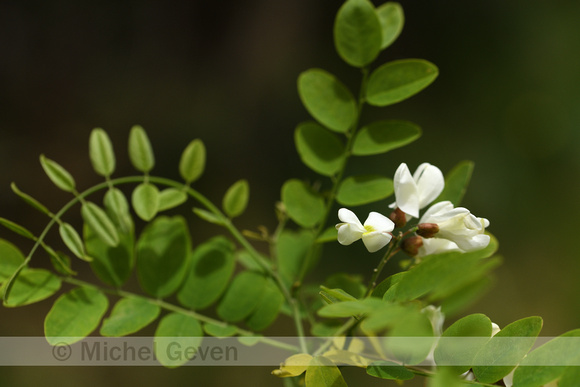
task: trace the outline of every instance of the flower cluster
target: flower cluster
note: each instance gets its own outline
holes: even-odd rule
[[[372,211],[363,225],[352,211],[342,207],[337,214],[341,222],[336,225],[338,232],[338,242],[344,245],[349,245],[361,238],[369,252],[375,252],[381,249],[391,241],[393,228],[404,226],[407,221],[420,216],[420,211],[433,202],[443,191],[445,183],[443,175],[439,168],[428,163],[422,163],[412,175],[406,164],[402,163],[395,172],[394,181],[395,202],[390,205],[394,210],[390,217]],[[468,209],[454,206],[449,200],[436,203],[426,210],[415,228],[417,235],[403,241],[403,249],[411,255],[424,256],[449,251],[459,251],[468,252],[484,248],[490,243],[490,236],[484,233],[490,223],[487,219],[474,216]]]

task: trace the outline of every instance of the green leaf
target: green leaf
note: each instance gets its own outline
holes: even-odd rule
[[[137,332],[151,323],[159,316],[161,308],[144,299],[138,298],[121,298],[115,305],[109,317],[104,319],[100,331],[101,336],[118,337],[125,336]]]
[[[203,338],[203,331],[201,325],[197,320],[190,316],[178,313],[172,313],[165,316],[160,322],[155,333],[154,344],[156,358],[163,365],[170,368],[178,367],[186,363],[194,358],[198,351]]]
[[[321,288],[320,295],[324,300],[327,304],[337,303],[347,301],[356,301],[357,299],[353,296],[340,288],[332,289],[326,287],[321,285],[320,288]]]
[[[154,218],[157,213],[159,208],[160,194],[158,189],[155,185],[147,183],[141,183],[133,191],[131,199],[133,207],[137,215],[142,219],[146,221],[149,221]]]
[[[336,49],[341,58],[347,63],[355,67],[363,67],[374,61],[379,53],[383,42],[383,33],[381,24],[378,16],[372,3],[367,0],[347,0],[341,7],[338,12],[335,20],[334,29],[334,40]]]
[[[1,225],[14,232],[24,237],[32,240],[36,240],[37,238],[28,230],[22,226],[4,218],[0,218],[0,225]]]
[[[297,149],[302,161],[310,168],[316,172],[326,176],[333,176],[341,169],[344,163],[345,149],[343,142],[336,136],[315,122],[308,122],[300,124],[296,129],[295,134],[295,142]]]
[[[237,327],[230,325],[221,325],[206,323],[203,326],[204,332],[211,336],[218,337],[231,337],[237,333]]]
[[[381,49],[384,49],[391,45],[398,37],[403,29],[404,21],[404,14],[403,9],[399,3],[393,2],[387,2],[377,7],[376,11],[382,28],[382,40]]]
[[[25,260],[23,255],[19,249],[11,243],[3,239],[0,239],[0,283],[2,283],[10,278],[16,271],[24,262]]]
[[[336,227],[332,226],[324,230],[316,240],[316,243],[320,243],[335,242],[337,241],[337,235],[338,235]]]
[[[224,225],[225,223],[225,219],[209,211],[199,208],[193,208],[193,212],[200,218],[210,223],[220,225]]]
[[[224,211],[228,217],[232,218],[241,215],[245,210],[247,206],[249,199],[249,183],[243,179],[236,182],[229,188],[225,194],[222,202],[222,206]]]
[[[146,227],[139,238],[136,248],[137,264],[137,272],[141,288],[154,297],[161,298],[171,295],[181,284],[186,273],[187,259],[191,249],[191,243],[187,224],[184,218],[179,216],[171,217],[161,216]]]
[[[437,373],[433,377],[429,378],[428,382],[427,387],[469,387],[473,386],[473,384],[465,382],[459,377],[455,375],[449,370],[445,368],[437,369]]]
[[[580,378],[580,366],[571,366],[566,369],[558,383],[558,387],[573,387],[577,386],[577,383]]]
[[[89,154],[92,165],[95,171],[101,176],[108,177],[114,172],[116,162],[112,144],[108,135],[102,128],[95,128],[91,133],[89,141]]]
[[[281,307],[284,302],[284,296],[277,285],[270,279],[266,281],[259,303],[246,321],[246,325],[253,331],[262,331],[274,322],[278,315]]]
[[[3,302],[5,307],[14,307],[28,305],[45,299],[53,295],[60,289],[61,285],[60,279],[47,270],[41,269],[34,269],[24,268],[12,283],[12,287],[7,299]]]
[[[240,321],[246,318],[255,310],[259,303],[260,297],[263,293],[266,285],[266,277],[259,273],[244,271],[236,276],[227,290],[220,303],[217,308],[218,317],[228,322],[235,322]]]
[[[366,372],[370,375],[379,378],[393,380],[409,380],[414,377],[414,373],[410,371],[402,365],[393,362],[387,361],[377,361],[372,363],[367,367]]]
[[[440,340],[434,352],[434,360],[438,367],[444,366],[448,366],[451,372],[457,375],[461,374],[469,370],[473,365],[473,359],[482,346],[486,343],[491,336],[492,332],[492,322],[488,317],[482,314],[472,314],[458,320],[443,332],[442,336],[444,339]],[[463,339],[467,337],[471,339]]]
[[[84,221],[101,240],[111,247],[117,246],[119,242],[119,236],[117,230],[105,211],[92,202],[84,202],[81,209],[81,214]]]
[[[378,201],[386,198],[392,195],[394,191],[393,181],[391,179],[377,175],[360,175],[349,177],[343,180],[338,189],[336,199],[340,204],[348,206],[354,206],[366,204]]]
[[[378,121],[370,124],[362,128],[358,131],[354,140],[352,151],[354,155],[360,156],[381,154],[404,146],[418,139],[421,135],[421,130],[419,126],[410,122],[398,120],[388,120],[386,121]]]
[[[189,143],[189,144],[183,152],[180,160],[179,169],[180,174],[187,184],[189,184],[198,179],[202,174],[204,172],[206,160],[206,150],[202,140],[196,139]]]
[[[59,188],[67,192],[75,192],[75,182],[73,178],[68,171],[67,172],[64,168],[54,161],[47,158],[43,155],[40,156],[40,161],[43,169],[51,181]]]
[[[213,238],[199,246],[194,250],[186,278],[183,285],[177,295],[179,302],[186,307],[196,310],[203,309],[209,306],[217,300],[224,291],[234,271],[235,263],[234,246],[228,239],[222,236],[218,236]]]
[[[75,275],[78,274],[71,269],[71,261],[68,256],[61,252],[56,252],[49,247],[45,245],[44,247],[47,252],[49,256],[50,261],[53,267],[59,274],[68,275]]]
[[[361,275],[357,275],[345,273],[338,272],[330,276],[324,281],[324,285],[329,288],[335,288],[341,289],[356,298],[361,298],[365,295],[366,291],[366,287],[363,283],[364,279]]]
[[[282,201],[285,206],[289,217],[299,225],[306,228],[311,228],[315,226],[320,222],[324,216],[325,203],[321,195],[315,192],[305,183],[296,179],[291,179],[284,183],[281,193]]]
[[[123,192],[112,186],[104,195],[103,203],[106,211],[110,217],[118,226],[121,231],[125,233],[130,233],[133,229],[133,222],[129,210],[129,204]]]
[[[137,125],[132,127],[129,137],[129,154],[132,165],[138,170],[144,173],[148,173],[154,166],[155,161],[153,151],[148,136],[142,127]]]
[[[310,387],[348,387],[342,376],[338,367],[332,363],[332,361],[321,356],[316,356],[311,360],[307,369],[306,368],[305,386]]]
[[[375,309],[384,307],[385,303],[375,298],[370,298],[368,299],[352,301],[347,301],[325,305],[318,311],[318,315],[322,317],[336,318],[356,316],[370,313],[374,311]]]
[[[305,230],[298,231],[284,230],[279,236],[275,246],[279,272],[282,281],[289,287],[293,284],[300,274],[304,262],[307,258],[314,237],[311,231]]]
[[[65,244],[75,256],[89,262],[93,259],[86,254],[84,245],[82,240],[80,236],[74,228],[70,224],[66,223],[61,223],[59,227],[59,232],[62,239]]]
[[[29,195],[23,192],[17,187],[15,183],[11,183],[11,187],[12,191],[22,199],[28,204],[34,208],[45,214],[50,216],[51,212],[43,205],[35,199],[33,198]]]
[[[331,130],[343,133],[348,131],[355,121],[358,114],[356,102],[349,89],[343,84],[333,75],[321,69],[310,69],[300,74],[298,78],[298,90],[300,98],[305,107],[312,116],[320,123]]]
[[[487,342],[475,357],[473,371],[478,381],[485,383],[495,383],[510,373],[513,368],[521,361],[533,345],[542,327],[542,319],[539,317],[528,317],[509,324]],[[494,366],[496,363],[501,365]]]
[[[580,358],[580,348],[578,339],[570,339],[580,337],[580,329],[576,329],[565,333],[560,336],[553,339],[532,351],[523,359],[514,373],[514,385],[524,387],[538,387],[557,379],[567,371],[567,365],[577,365]]]
[[[437,67],[428,61],[417,59],[407,59],[389,62],[378,68],[370,75],[366,91],[366,98],[368,103],[375,106],[386,106],[400,102],[416,94],[433,82],[438,75],[438,71]]]
[[[458,281],[463,281],[464,276],[481,263],[481,251],[469,252],[471,253],[450,252],[424,257],[422,262],[410,269],[397,285],[395,297],[399,301],[403,301],[412,300],[422,296],[427,293],[436,290],[442,292],[442,289],[449,289],[455,286]]]
[[[174,188],[166,188],[159,193],[159,200],[158,211],[164,211],[169,209],[174,208],[184,203],[187,199],[187,195],[184,191]]]
[[[108,299],[101,291],[91,287],[80,287],[60,296],[55,302],[45,318],[44,327],[46,339],[50,345],[62,345],[71,344],[84,338],[97,328],[108,307]]]
[[[454,316],[481,297],[484,293],[490,289],[493,284],[493,279],[488,276],[485,276],[462,287],[442,301],[441,304],[442,312],[447,316]]]
[[[91,268],[100,280],[109,285],[117,288],[122,286],[128,280],[131,275],[135,261],[134,242],[134,237],[133,233],[119,233],[119,243],[115,246],[111,246],[106,243],[89,227],[84,227],[84,233],[86,252],[94,259],[91,263]]]
[[[445,185],[444,189],[435,202],[446,201],[451,201],[456,206],[458,207],[465,193],[473,172],[474,167],[474,163],[470,161],[462,161],[455,166],[447,175],[445,179]]]

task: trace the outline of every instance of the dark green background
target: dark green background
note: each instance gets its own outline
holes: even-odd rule
[[[8,188],[11,181],[55,210],[70,198],[51,185],[39,166],[40,152],[66,166],[82,189],[99,181],[88,162],[87,145],[90,129],[101,126],[111,134],[119,160],[118,175],[133,173],[126,158],[126,140],[131,125],[140,123],[149,133],[158,159],[154,174],[176,177],[179,154],[192,138],[202,138],[208,150],[208,169],[197,186],[218,204],[228,185],[241,178],[249,179],[252,199],[247,213],[239,221],[240,228],[275,227],[274,204],[279,198],[279,186],[290,177],[316,179],[298,160],[293,143],[294,126],[309,118],[298,98],[295,81],[300,72],[312,67],[325,68],[356,90],[360,73],[340,61],[332,45],[332,23],[341,1],[193,1],[161,2],[135,1],[3,1],[0,6],[0,216],[18,221],[37,233],[47,221],[20,202]],[[356,160],[352,168],[392,176],[400,161],[414,167],[428,160],[446,172],[459,160],[470,159],[477,165],[464,205],[476,215],[490,219],[490,230],[498,237],[504,265],[497,270],[497,285],[468,312],[483,312],[501,326],[525,316],[540,315],[544,318],[543,336],[553,336],[580,326],[580,264],[578,258],[580,107],[580,2],[569,0],[546,2],[516,0],[479,2],[402,0],[407,21],[401,38],[380,57],[377,63],[404,58],[424,58],[438,65],[441,74],[434,84],[414,98],[384,109],[366,108],[363,121],[384,118],[410,119],[422,127],[425,135],[413,145],[385,155]],[[145,385],[174,384],[223,385],[248,378],[248,385],[281,385],[269,374],[270,368],[185,368],[171,371],[160,368],[61,368],[0,368],[2,385],[105,385],[117,380]],[[0,312],[0,336],[42,336],[43,319],[52,302],[47,301],[33,306]],[[368,255],[360,243],[344,249],[333,245],[322,259],[323,272],[343,270],[368,276],[378,257]],[[194,244],[220,230],[198,221],[192,222]],[[0,236],[13,239],[25,249],[31,246],[3,229]],[[275,333],[292,334],[284,317]],[[372,208],[387,213],[388,200]],[[349,380],[363,371],[347,370]],[[368,208],[353,209],[363,218]]]

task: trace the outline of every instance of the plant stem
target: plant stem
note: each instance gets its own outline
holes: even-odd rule
[[[377,280],[384,267],[389,260],[393,256],[400,250],[397,246],[402,236],[397,237],[393,237],[385,255],[382,257],[377,267],[373,270],[373,274],[370,281],[365,297],[369,297],[377,286]]]

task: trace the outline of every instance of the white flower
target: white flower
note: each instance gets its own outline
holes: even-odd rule
[[[338,212],[339,219],[343,222],[336,225],[338,232],[338,242],[343,245],[349,245],[362,238],[364,244],[369,252],[376,252],[388,244],[393,236],[389,233],[394,230],[394,223],[386,217],[376,212],[371,212],[365,222],[363,226],[355,214],[351,211],[345,208],[341,208]]]
[[[478,250],[486,247],[490,241],[490,236],[484,234],[485,228],[489,226],[490,222],[486,219],[482,218],[478,218],[471,214],[469,210],[461,207],[454,208],[452,203],[448,201],[444,201],[435,204],[426,211],[419,223],[434,223],[438,225],[439,231],[434,237],[445,239],[456,244],[459,249],[466,252]],[[447,245],[448,249],[453,246]]]
[[[423,257],[428,255],[437,254],[454,251],[462,251],[456,244],[446,239],[438,238],[422,238],[423,245],[419,247],[417,255],[419,257]]]
[[[415,217],[419,217],[419,210],[425,207],[438,197],[444,187],[444,178],[442,172],[436,167],[428,163],[424,163],[419,166],[412,176],[406,164],[402,163],[396,170],[394,178],[394,190],[396,202],[390,205],[391,209],[397,207],[410,216]]]

